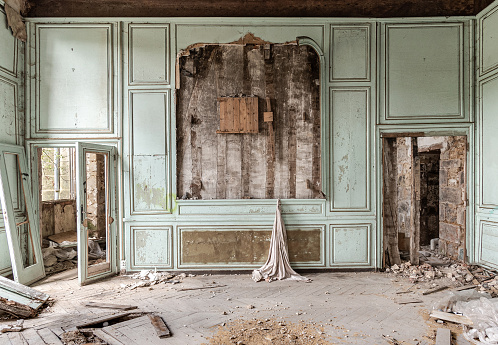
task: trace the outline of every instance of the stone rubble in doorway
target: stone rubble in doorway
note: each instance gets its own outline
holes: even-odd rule
[[[72,248],[58,248],[51,246],[46,248],[42,248],[42,252],[45,269],[46,274],[51,274],[59,272],[76,267],[77,265],[77,258],[76,260],[77,252]]]

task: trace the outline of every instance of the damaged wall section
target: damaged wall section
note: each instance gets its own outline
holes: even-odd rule
[[[322,198],[321,188],[320,115],[320,64],[318,55],[311,47],[292,44],[274,45],[266,44],[198,45],[179,58],[180,88],[177,94],[177,157],[178,195],[185,199],[300,198]],[[218,98],[243,95],[258,97],[259,128],[257,134],[217,134],[220,124]],[[264,122],[264,112],[269,110],[265,100],[269,97],[274,118],[273,122]],[[270,125],[274,128],[273,144]],[[274,160],[272,152],[274,146]]]

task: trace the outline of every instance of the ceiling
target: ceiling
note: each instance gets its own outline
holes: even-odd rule
[[[31,17],[232,17],[364,17],[374,17],[378,18],[401,17],[454,16],[474,16],[494,0],[191,0],[187,1],[169,0],[30,0],[31,6],[26,16]]]

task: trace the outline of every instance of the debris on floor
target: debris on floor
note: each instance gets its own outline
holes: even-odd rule
[[[451,292],[434,306],[434,310],[429,315],[438,322],[441,320],[462,325],[464,326],[464,337],[475,344],[498,345],[498,298],[492,298],[488,293],[480,293],[473,290],[469,291]]]
[[[71,269],[72,268],[77,267],[77,253],[75,249],[70,247],[64,248],[60,248],[53,246],[51,246],[46,248],[42,248],[42,252],[45,269],[46,274],[52,274]]]
[[[298,323],[294,323],[286,321],[280,321],[269,319],[254,319],[252,320],[236,320],[232,322],[218,326],[218,331],[212,336],[205,339],[209,342],[202,345],[234,344],[245,345],[272,344],[280,345],[281,344],[291,344],[330,345],[334,343],[327,341],[328,334],[325,333],[323,326],[313,323],[306,323],[302,321]]]
[[[427,263],[419,265],[413,265],[409,262],[405,262],[399,265],[393,265],[385,270],[390,276],[407,278],[414,284],[426,282],[434,282],[441,279],[442,284],[432,286],[433,291],[426,290],[424,294],[440,291],[449,288],[459,288],[460,290],[476,288],[481,292],[488,292],[494,297],[498,296],[498,275],[494,272],[478,266],[469,265],[462,263],[449,263],[445,265],[433,266]]]
[[[0,276],[0,310],[9,314],[17,318],[26,318],[35,317],[38,313],[40,309],[49,299],[49,295],[46,294],[16,282]]]
[[[19,332],[23,330],[23,327],[24,319],[18,319],[15,324],[11,324],[4,327],[0,330],[1,333],[12,332]]]
[[[70,331],[62,333],[60,337],[61,340],[64,345],[78,345],[95,344],[99,344],[103,345],[107,344],[97,337],[91,332],[82,332],[78,330],[73,330],[75,331]]]
[[[121,284],[121,288],[131,289],[135,289],[139,287],[147,287],[162,283],[176,284],[181,283],[183,279],[187,277],[187,274],[183,273],[176,275],[172,274],[168,272],[159,272],[155,270],[143,270],[139,272],[132,275],[128,275],[131,279],[140,280],[139,282],[135,283]],[[193,277],[196,275],[190,274],[189,277]]]

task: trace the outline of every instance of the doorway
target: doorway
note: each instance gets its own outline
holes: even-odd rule
[[[416,264],[423,262],[435,263],[435,258],[442,256],[453,260],[466,261],[466,197],[467,193],[466,174],[467,136],[442,136],[434,137],[390,135],[382,139],[383,171],[383,266],[386,267],[406,261]]]
[[[64,147],[54,145],[40,146],[36,148],[37,156],[39,216],[45,269],[48,275],[77,267],[79,280],[83,284],[116,273],[116,226],[114,222],[115,202],[114,147],[101,145],[78,143]]]

